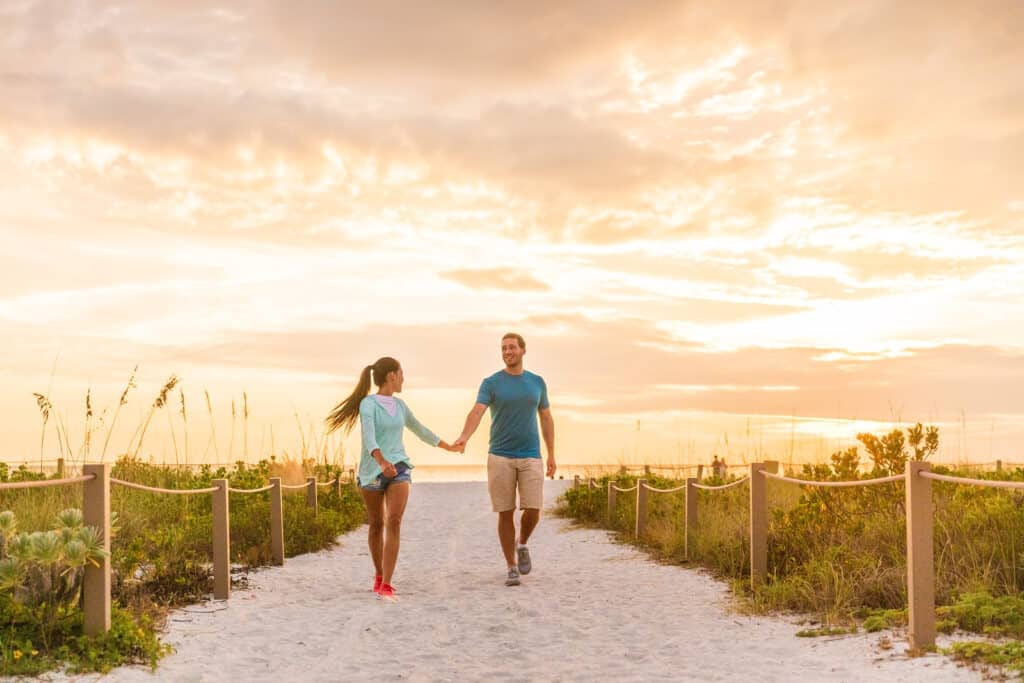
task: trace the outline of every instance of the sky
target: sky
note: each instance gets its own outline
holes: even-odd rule
[[[455,439],[481,379],[501,368],[500,335],[515,330],[527,339],[526,367],[547,380],[562,463],[645,462],[825,458],[862,431],[882,432],[919,421],[940,425],[945,460],[1024,459],[1024,116],[1024,6],[1019,1],[617,2],[598,0],[502,3],[274,0],[222,4],[184,0],[109,2],[5,0],[0,7],[0,396],[4,436],[0,459],[57,458],[56,422],[64,422],[75,457],[85,457],[85,393],[93,407],[89,460],[109,433],[108,457],[126,450],[167,377],[181,378],[166,407],[155,412],[141,454],[198,461],[342,449],[351,463],[358,438],[323,438],[322,418],[353,388],[358,371],[381,355],[395,356],[406,369],[405,401],[442,438]],[[486,455],[486,422],[463,456],[442,453],[406,437],[413,456],[425,463],[478,464]],[[36,391],[55,406],[44,433]],[[119,413],[119,399],[136,365],[135,383]]]

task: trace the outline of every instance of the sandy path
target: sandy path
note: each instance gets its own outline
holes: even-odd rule
[[[979,680],[978,676],[934,655],[912,660],[902,657],[900,640],[888,653],[876,647],[881,634],[859,635],[826,641],[793,637],[799,627],[784,619],[746,617],[730,612],[726,588],[698,572],[654,563],[630,548],[612,543],[603,531],[571,529],[569,522],[546,516],[531,542],[535,568],[519,588],[508,589],[483,483],[423,483],[414,485],[404,527],[402,553],[395,581],[402,598],[398,604],[377,601],[369,591],[372,573],[365,545],[365,527],[344,537],[334,550],[288,559],[286,567],[255,572],[249,590],[235,592],[229,603],[200,606],[172,615],[166,639],[177,651],[163,661],[155,677],[146,670],[125,667],[110,674],[103,681],[160,681],[411,680],[632,680],[925,681]],[[566,482],[548,482],[549,504]]]

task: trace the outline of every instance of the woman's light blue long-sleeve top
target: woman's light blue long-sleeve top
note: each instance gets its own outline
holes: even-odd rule
[[[412,467],[404,448],[402,437],[405,426],[424,442],[436,447],[440,442],[440,438],[418,421],[405,403],[395,396],[397,409],[394,417],[370,395],[365,397],[360,404],[360,420],[362,441],[360,462],[358,474],[359,483],[364,486],[374,481],[382,472],[378,463],[371,455],[373,450],[380,449],[384,458],[391,463],[405,462]]]

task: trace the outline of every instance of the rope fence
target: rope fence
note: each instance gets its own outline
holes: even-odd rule
[[[154,487],[126,481],[114,478],[110,478],[110,483],[119,485],[126,488],[164,494],[173,494],[182,495],[212,493],[219,489],[216,487],[193,489],[170,489]]]
[[[265,492],[270,490],[273,488],[273,484],[258,488],[248,489],[244,489],[229,487],[228,491],[232,493],[247,494],[252,494]]]
[[[230,597],[230,556],[229,493],[248,494],[270,491],[271,562],[276,565],[285,564],[282,490],[307,489],[307,504],[316,516],[319,511],[317,492],[320,487],[333,486],[340,496],[342,483],[341,475],[325,482],[319,482],[312,476],[300,485],[284,485],[280,477],[272,477],[268,486],[251,489],[231,488],[226,478],[214,479],[212,487],[189,489],[171,489],[145,485],[110,477],[112,464],[82,464],[82,475],[75,477],[0,483],[0,490],[42,488],[83,484],[83,524],[100,530],[104,553],[103,558],[85,566],[81,601],[84,619],[83,633],[91,637],[110,631],[112,603],[112,580],[110,554],[111,520],[111,485],[163,495],[185,495],[212,494],[214,600]],[[63,461],[59,461],[57,470],[63,472]],[[353,470],[349,470],[350,481],[355,482]]]
[[[806,480],[784,476],[765,471],[762,471],[762,475],[775,480],[800,485],[816,487],[828,487],[843,488],[886,483],[905,480],[903,475],[896,475],[878,478],[861,480],[837,481],[824,481]]]
[[[985,480],[969,478],[955,477],[924,471],[919,475],[924,478],[932,480],[965,485],[983,486],[996,488],[1019,489],[1024,489],[1024,482],[1001,481]]]
[[[727,484],[714,486],[695,483],[693,484],[694,488],[701,490],[706,490],[711,491],[728,489],[745,483],[749,480],[749,476],[745,476],[735,481]]]
[[[932,481],[961,485],[1024,490],[1024,482],[980,479],[937,474],[930,471],[931,464],[923,461],[908,461],[903,474],[867,479],[840,481],[824,481],[794,478],[778,474],[779,462],[768,461],[748,464],[749,473],[742,478],[724,485],[712,486],[700,484],[697,477],[687,478],[684,485],[667,489],[654,488],[641,478],[633,487],[623,488],[609,480],[606,485],[609,522],[613,520],[618,494],[636,491],[634,538],[639,541],[644,537],[648,511],[648,493],[671,493],[686,489],[685,513],[684,558],[690,559],[690,545],[699,527],[698,491],[721,491],[749,482],[750,536],[749,540],[750,580],[753,588],[767,581],[767,549],[769,509],[767,498],[767,481],[772,480],[801,486],[845,488],[903,482],[906,494],[908,638],[911,651],[922,652],[934,647],[936,634],[934,547],[934,514],[932,500]],[[592,478],[588,480],[588,489],[600,488]],[[1004,465],[1013,464],[996,461],[996,471],[1001,472]],[[574,488],[583,486],[579,476],[574,479]]]
[[[86,482],[93,479],[95,475],[83,475],[83,476],[68,478],[48,480],[35,480],[15,482],[6,482],[0,483],[0,490],[6,490],[32,488],[40,488],[60,486]]]

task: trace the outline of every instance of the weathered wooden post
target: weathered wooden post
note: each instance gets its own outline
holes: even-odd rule
[[[318,494],[316,477],[307,477],[307,504],[313,511],[314,517],[318,516]]]
[[[616,500],[617,492],[614,480],[609,480],[607,483],[607,516],[609,524],[613,526],[614,520],[614,516],[616,504]]]
[[[698,520],[698,489],[695,487],[699,479],[692,477],[686,479],[685,500],[686,511],[684,543],[684,556],[688,561],[690,558],[692,541],[696,532]]]
[[[349,472],[349,482],[353,484],[354,486],[358,486],[355,470],[350,468],[348,472]]]
[[[83,522],[85,526],[97,528],[102,536],[102,546],[106,555],[96,561],[96,566],[90,563],[85,566],[83,592],[84,634],[90,636],[96,636],[108,632],[111,625],[111,584],[110,539],[111,535],[110,512],[110,464],[85,464],[83,468],[83,475],[94,475],[93,478],[83,483]]]
[[[58,458],[57,460],[56,475],[57,479],[64,478],[65,474],[65,462],[64,458]]]
[[[996,460],[996,472],[1000,474],[1003,470],[1003,464],[1001,459]]]
[[[704,468],[703,464],[701,464],[697,466],[697,473],[696,477],[698,481],[702,480],[703,476],[703,468]]]
[[[341,475],[340,471],[336,474],[334,484],[335,491],[340,501],[342,492]]]
[[[909,644],[912,651],[919,653],[934,647],[936,634],[934,588],[934,563],[932,493],[932,481],[918,475],[931,470],[929,463],[922,461],[907,461],[905,474],[907,545],[907,588],[908,592]]]
[[[285,555],[284,548],[283,511],[282,489],[281,485],[282,481],[280,477],[272,477],[270,481],[271,488],[269,492],[270,496],[270,526],[272,563],[279,566],[284,564]]]
[[[762,584],[767,576],[767,529],[768,515],[766,489],[768,484],[761,472],[767,468],[765,463],[751,463],[749,473],[750,503],[750,540],[751,584],[752,588]]]
[[[229,500],[228,479],[214,479],[212,483],[218,489],[212,493],[213,553],[214,585],[213,595],[215,599],[228,599],[230,594],[230,543]]]
[[[644,472],[645,476],[650,476],[651,474],[651,467],[648,465],[644,465]]]
[[[647,499],[648,495],[646,485],[646,481],[640,478],[637,482],[636,504],[635,527],[635,537],[638,542],[641,538],[645,528],[647,516]]]

